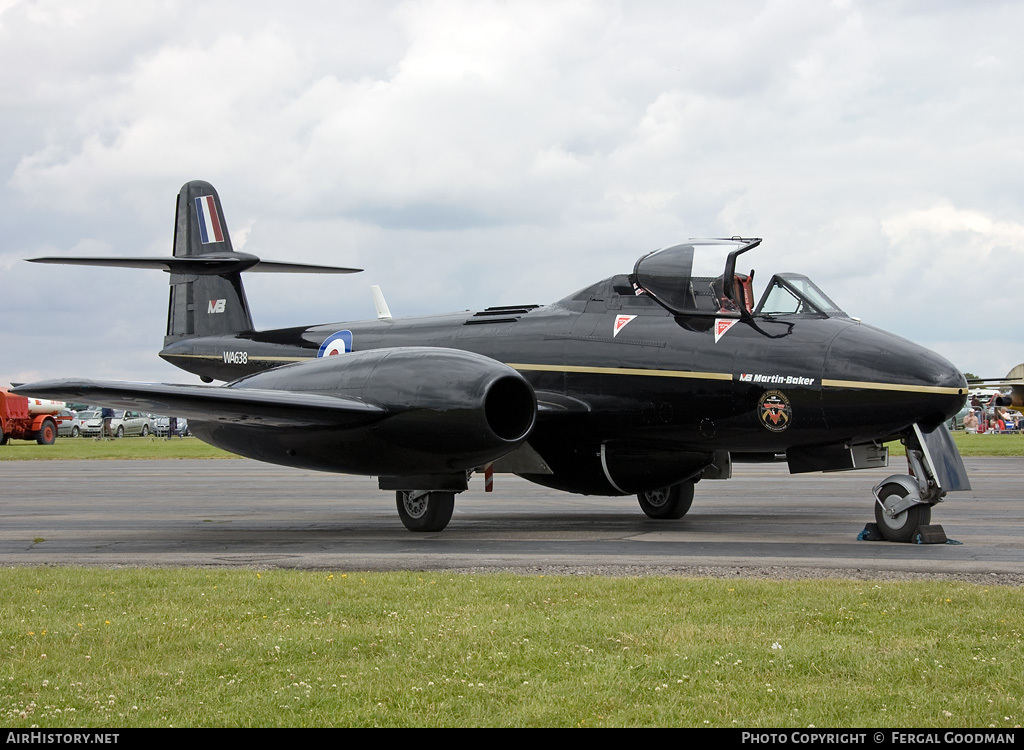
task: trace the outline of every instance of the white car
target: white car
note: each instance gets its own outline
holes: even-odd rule
[[[127,435],[148,436],[152,431],[149,415],[134,411],[115,410],[111,419],[110,430],[111,436],[119,438]],[[96,412],[95,416],[82,426],[81,435],[101,435],[103,427],[103,419],[100,412]]]
[[[152,418],[152,430],[155,435],[163,437],[168,436],[170,419],[165,416],[157,416]],[[184,418],[176,418],[176,431],[174,436],[180,437],[189,435],[188,428],[188,421]]]
[[[82,434],[84,425],[91,419],[99,416],[100,412],[95,410],[85,410],[72,415],[70,419],[59,423],[58,428],[58,436],[77,437]]]

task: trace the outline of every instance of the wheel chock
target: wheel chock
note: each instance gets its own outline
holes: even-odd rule
[[[941,525],[921,525],[914,534],[913,541],[917,544],[946,544],[948,540],[943,528]]]
[[[957,541],[948,539],[942,526],[937,525],[923,525],[918,527],[910,541],[919,544],[962,544]],[[857,541],[887,541],[876,523],[867,523],[864,528],[857,536]]]
[[[883,541],[886,539],[879,530],[877,523],[867,523],[864,529],[858,534],[857,539],[859,541]]]

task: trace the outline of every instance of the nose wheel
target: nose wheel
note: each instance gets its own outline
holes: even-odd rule
[[[902,484],[891,482],[883,485],[878,492],[874,510],[876,523],[880,532],[886,540],[896,542],[910,542],[918,527],[929,524],[931,520],[931,508],[928,504],[915,503],[906,508],[906,499],[910,492]]]

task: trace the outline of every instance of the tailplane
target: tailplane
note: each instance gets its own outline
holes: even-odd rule
[[[164,270],[170,274],[170,298],[164,347],[185,339],[201,336],[229,335],[253,330],[253,324],[241,279],[241,272],[312,273],[355,273],[361,269],[262,260],[254,255],[234,251],[217,191],[206,181],[191,181],[182,186],[177,198],[173,249],[171,257],[47,257],[30,259],[30,262]]]

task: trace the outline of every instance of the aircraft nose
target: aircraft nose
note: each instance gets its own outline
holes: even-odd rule
[[[908,425],[916,422],[928,427],[938,425],[958,412],[965,402],[968,384],[959,369],[939,354],[893,334],[862,324],[850,326],[833,340],[826,360],[823,384],[842,382],[844,387],[875,393],[877,406],[888,410]]]

